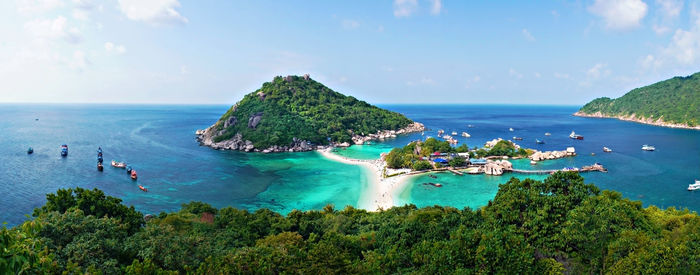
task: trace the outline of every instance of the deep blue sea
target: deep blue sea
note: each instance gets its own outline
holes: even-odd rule
[[[362,168],[326,160],[316,152],[269,154],[254,154],[212,150],[198,145],[194,138],[194,131],[212,125],[230,106],[77,105],[36,105],[2,104],[0,108],[0,147],[0,220],[12,225],[22,222],[31,211],[45,202],[45,194],[69,187],[98,188],[145,213],[179,210],[180,204],[194,200],[203,201],[218,207],[231,206],[253,210],[264,207],[284,213],[297,209],[319,209],[329,203],[341,208],[346,205],[361,206],[362,197],[367,188],[367,176]],[[541,162],[534,168],[525,160],[515,161],[515,166],[527,169],[562,168],[566,166],[581,166],[599,162],[609,169],[609,173],[587,173],[584,177],[601,188],[619,191],[628,198],[664,208],[672,206],[700,211],[700,192],[689,192],[685,189],[695,179],[700,179],[700,131],[658,127],[609,119],[580,118],[571,116],[579,107],[573,106],[443,105],[387,105],[382,107],[399,112],[426,125],[431,131],[402,136],[380,143],[352,147],[337,153],[356,158],[376,158],[393,147],[436,134],[437,129],[471,133],[471,138],[457,138],[472,147],[495,138],[523,137],[519,145],[542,150],[561,150],[573,145],[579,154],[575,157]],[[495,196],[499,184],[508,180],[510,175],[498,177],[482,175],[462,177],[441,173],[437,179],[444,184],[443,188],[426,188],[419,177],[409,180],[397,204],[412,203],[421,206],[434,204],[476,208],[482,206]],[[124,171],[107,165],[111,159],[127,162],[139,172],[139,179],[134,183]],[[103,173],[96,170],[96,148],[103,147],[106,166]],[[569,139],[568,134],[573,130],[586,137],[583,141]],[[69,145],[69,157],[60,158],[60,144]],[[640,149],[642,144],[655,145],[657,151],[645,152]],[[614,149],[613,153],[602,153],[603,145]],[[36,151],[31,156],[25,152],[30,145]],[[139,183],[150,190],[146,193],[138,189]],[[534,138],[545,140],[545,144],[537,145]]]

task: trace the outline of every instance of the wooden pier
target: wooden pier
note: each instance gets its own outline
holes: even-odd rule
[[[462,176],[464,175],[463,172],[458,171],[453,169],[448,169],[448,170],[456,175]]]

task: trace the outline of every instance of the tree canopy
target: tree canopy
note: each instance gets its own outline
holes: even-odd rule
[[[700,218],[696,213],[672,208],[662,210],[652,206],[645,208],[638,202],[623,198],[620,193],[600,190],[574,172],[557,172],[543,181],[511,179],[500,186],[495,198],[478,210],[433,206],[419,209],[411,205],[371,213],[348,206],[340,211],[330,204],[322,210],[294,211],[284,216],[266,209],[252,212],[228,207],[216,210],[207,204],[199,202],[185,204],[179,212],[161,213],[133,232],[122,217],[93,211],[83,211],[66,190],[59,190],[45,206],[37,210],[35,219],[12,228],[0,228],[0,270],[7,273],[38,274],[78,273],[105,274],[260,274],[300,273],[305,274],[381,274],[387,273],[440,274],[601,274],[700,274]],[[100,190],[80,190],[82,196],[97,198],[84,203],[110,205],[119,200],[102,194]],[[200,218],[215,213],[214,222]]]
[[[366,135],[382,130],[396,130],[408,126],[412,121],[401,114],[379,108],[357,99],[334,91],[310,78],[296,76],[277,77],[273,81],[264,83],[260,89],[248,94],[239,102],[228,110],[215,125],[216,129],[224,132],[213,140],[217,142],[227,140],[240,132],[243,139],[252,141],[257,148],[265,148],[275,145],[283,146],[292,144],[294,138],[320,144],[327,144],[329,140],[336,142],[350,142],[353,134]],[[254,123],[255,116],[259,116],[259,122]]]
[[[599,112],[603,115],[610,116],[629,116],[634,115],[638,118],[650,118],[654,120],[661,118],[665,122],[685,124],[689,126],[695,126],[700,125],[700,73],[696,73],[686,77],[676,77],[649,85],[644,87],[633,89],[622,97],[615,99],[611,99],[607,97],[598,98],[588,103],[581,108],[579,112],[587,114],[594,114]]]

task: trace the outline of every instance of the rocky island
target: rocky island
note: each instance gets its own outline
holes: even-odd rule
[[[376,107],[358,99],[334,91],[313,79],[308,74],[303,76],[277,76],[270,82],[264,83],[261,88],[248,94],[240,101],[230,108],[215,124],[206,129],[196,131],[197,140],[203,145],[216,149],[237,150],[249,152],[297,152],[314,150],[331,146],[349,146],[353,144],[361,144],[370,140],[394,137],[399,134],[424,131],[423,124],[412,121],[401,114]]]
[[[584,105],[578,112],[574,113],[575,116],[602,118],[612,118],[660,126],[677,128],[700,129],[700,72],[686,77],[676,77],[633,90],[619,98],[613,99],[606,97],[598,98]]]

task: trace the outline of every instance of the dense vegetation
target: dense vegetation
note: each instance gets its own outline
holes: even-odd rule
[[[436,152],[445,153],[455,153],[468,152],[470,148],[465,144],[463,144],[458,147],[453,147],[446,141],[439,141],[434,138],[429,138],[424,141],[414,141],[401,148],[395,148],[390,151],[385,158],[388,167],[393,168],[410,168],[416,170],[424,170],[432,168],[432,165],[426,161],[421,160],[423,156],[424,158]]]
[[[514,143],[505,139],[498,142],[491,148],[483,148],[472,150],[465,144],[453,148],[447,141],[439,141],[434,138],[429,138],[424,141],[414,141],[401,148],[395,148],[390,151],[385,158],[388,167],[393,168],[410,168],[414,170],[424,170],[433,168],[429,162],[422,160],[423,157],[426,157],[436,152],[445,153],[460,153],[469,152],[470,156],[480,158],[492,156],[526,157],[533,152],[522,148],[516,148]],[[466,164],[464,160],[459,158],[452,158],[447,165],[454,167],[461,167]]]
[[[665,122],[685,124],[689,126],[695,126],[700,125],[700,73],[696,73],[686,77],[676,77],[644,87],[635,89],[621,97],[616,99],[611,99],[606,97],[595,99],[584,106],[578,111],[588,114],[593,114],[599,112],[607,116],[623,116],[636,115],[637,118],[651,118],[655,120],[661,118]]]
[[[294,138],[319,144],[327,144],[329,140],[337,142],[350,142],[353,133],[364,135],[373,134],[380,130],[398,130],[413,122],[401,114],[376,107],[350,96],[346,96],[332,90],[312,79],[296,76],[282,77],[278,76],[271,82],[267,82],[258,90],[247,95],[224,114],[216,124],[217,130],[224,130],[223,134],[213,140],[217,142],[231,138],[237,133],[241,133],[243,140],[251,140],[257,148],[265,148],[275,145],[283,146],[292,144]],[[253,127],[249,121],[256,115],[260,115],[259,123]],[[235,117],[235,123],[223,129],[230,117]]]
[[[216,209],[204,203],[185,204],[179,212],[161,214],[134,230],[136,211],[121,205],[118,199],[107,197],[99,190],[62,190],[35,213],[35,219],[13,228],[0,228],[0,272],[42,274],[48,273],[165,274],[189,273],[210,274],[246,273],[357,274],[397,273],[435,274],[486,274],[499,273],[516,274],[601,273],[624,274],[700,274],[700,217],[686,210],[642,208],[641,203],[622,198],[618,192],[600,191],[593,185],[585,184],[579,174],[559,172],[542,181],[512,179],[499,187],[498,193],[488,205],[476,210],[434,206],[418,209],[414,206],[395,207],[381,212],[369,212],[348,207],[339,211],[329,205],[321,211],[293,211],[285,217],[265,209],[250,212],[233,208]]]

